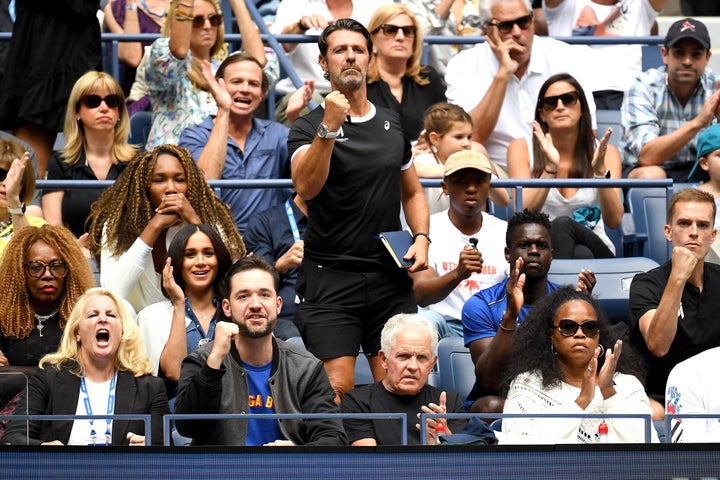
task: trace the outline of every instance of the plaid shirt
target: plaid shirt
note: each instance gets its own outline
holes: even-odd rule
[[[634,166],[638,165],[638,157],[643,146],[657,137],[673,132],[685,123],[696,117],[701,111],[706,99],[717,91],[717,79],[710,69],[706,69],[692,95],[685,106],[681,105],[669,86],[666,68],[650,69],[638,76],[633,85],[625,95],[621,110],[621,118],[623,133],[620,144],[624,165]],[[673,157],[661,165],[666,168],[679,166],[688,162],[695,162],[697,149],[697,135]]]

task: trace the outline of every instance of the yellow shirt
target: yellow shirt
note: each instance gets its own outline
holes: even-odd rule
[[[12,223],[1,232],[0,233],[0,260],[3,257],[8,244],[12,237],[15,232],[14,231]],[[47,223],[43,218],[26,215],[29,226],[35,227],[39,227]]]

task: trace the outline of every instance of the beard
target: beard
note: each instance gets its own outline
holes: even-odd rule
[[[357,90],[366,82],[366,73],[358,74],[354,72],[352,73],[347,73],[342,71],[338,74],[332,74],[330,80],[333,85],[343,90]]]
[[[277,316],[272,318],[268,318],[264,326],[258,326],[250,328],[244,323],[234,322],[238,325],[239,331],[239,335],[244,337],[256,339],[265,337],[272,334],[276,325],[277,321]]]

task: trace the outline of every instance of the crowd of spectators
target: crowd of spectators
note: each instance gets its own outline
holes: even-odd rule
[[[428,418],[424,439],[413,419],[423,413],[524,413],[530,417],[505,419],[495,435],[505,443],[593,443],[606,433],[611,442],[644,442],[643,420],[531,419],[532,414],[633,413],[661,420],[666,413],[719,413],[717,393],[687,374],[712,363],[720,334],[711,320],[718,276],[717,205],[720,194],[720,86],[708,65],[712,45],[707,26],[699,18],[683,18],[670,25],[660,50],[663,66],[641,71],[639,45],[571,45],[547,36],[647,36],[668,0],[541,0],[412,1],[288,0],[262,2],[265,25],[256,26],[246,0],[87,0],[59,0],[49,8],[4,2],[13,30],[0,89],[0,213],[0,278],[7,289],[0,301],[0,414],[152,414],[152,443],[161,443],[163,413],[407,413],[408,443],[439,443],[466,428],[465,420]],[[632,279],[626,324],[611,325],[592,293],[598,281],[590,269],[578,268],[577,285],[563,287],[547,279],[552,259],[601,259],[620,255],[606,233],[620,225],[626,205],[620,188],[525,188],[521,210],[506,221],[489,212],[508,205],[515,192],[490,185],[494,178],[615,180],[623,177],[702,182],[672,195],[664,233],[673,250],[665,263]],[[397,421],[332,418],[322,419],[178,420],[176,431],[194,445],[391,445],[400,443]],[[0,422],[1,442],[46,445],[145,445],[142,421]],[[477,382],[467,398],[432,386],[440,338],[462,336]],[[154,42],[120,42],[121,79],[101,71],[100,16],[108,33],[160,33]],[[423,64],[423,35],[481,35],[485,40],[473,46],[434,45]],[[278,188],[210,188],[208,180],[292,180],[293,192]],[[667,435],[690,442],[716,438],[714,423],[691,422]],[[110,188],[35,188],[36,180],[115,180]],[[261,36],[270,33],[320,35],[317,42],[283,43],[281,53],[264,46]],[[409,229],[408,243],[393,253],[410,266],[398,269],[378,235]],[[129,144],[133,111],[152,111],[146,144]],[[597,131],[597,109],[619,111],[620,130]],[[359,387],[354,376],[358,355],[366,355],[374,382]],[[277,55],[286,55],[304,85],[281,79]],[[229,53],[224,30],[236,26],[242,36],[242,51]],[[442,178],[439,189],[423,189],[419,178]],[[271,91],[279,96],[272,119],[265,118]],[[53,152],[54,137],[62,130],[64,145]]]

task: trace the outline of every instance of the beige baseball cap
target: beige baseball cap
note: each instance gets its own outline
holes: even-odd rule
[[[484,154],[468,150],[461,150],[450,155],[445,162],[443,175],[446,177],[462,169],[470,168],[478,170],[485,173],[492,174],[492,167],[489,159]]]

